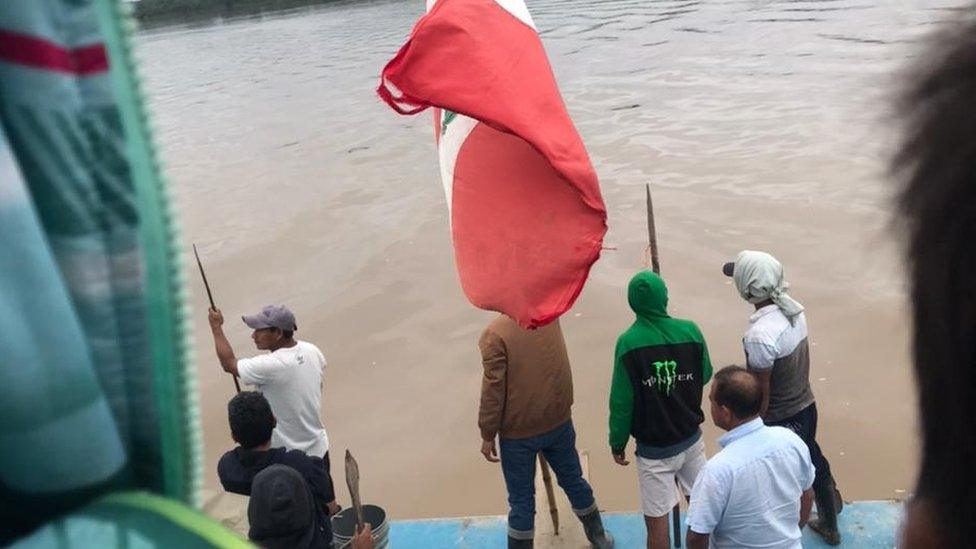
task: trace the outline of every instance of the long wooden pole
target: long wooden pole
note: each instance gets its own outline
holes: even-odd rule
[[[543,481],[549,506],[549,510],[554,529],[554,534],[559,536],[559,518],[556,504],[553,484],[549,465],[541,451],[538,456]]]
[[[216,308],[210,287],[195,244],[191,244],[193,249],[198,267],[206,290],[211,309],[216,310]],[[237,394],[241,392],[239,381],[237,376],[232,374],[235,387]]]
[[[650,185],[646,183],[646,196],[647,218],[648,240],[651,253],[652,270],[656,273],[660,274],[660,266],[653,209],[652,199],[650,189]]]
[[[651,267],[654,272],[660,274],[660,265],[656,234],[656,229],[653,210],[653,204],[650,189],[650,184],[646,184],[646,197],[648,240],[651,253]],[[680,523],[681,519],[680,502],[674,506],[672,513],[672,524],[675,547],[682,548],[681,531]]]

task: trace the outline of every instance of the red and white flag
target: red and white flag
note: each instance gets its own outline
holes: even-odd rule
[[[464,293],[476,307],[504,312],[527,329],[547,324],[570,308],[581,291],[593,263],[598,259],[606,229],[606,212],[595,173],[582,142],[568,114],[527,7],[522,0],[437,0],[416,24],[408,41],[383,70],[378,95],[400,114],[414,114],[433,106],[442,177],[448,201],[457,268]]]

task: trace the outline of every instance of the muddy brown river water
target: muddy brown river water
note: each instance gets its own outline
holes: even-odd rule
[[[903,66],[935,23],[952,18],[963,0],[658,1],[642,0],[538,0],[529,2],[567,104],[596,166],[609,212],[608,245],[578,303],[562,320],[576,379],[574,418],[598,500],[606,510],[637,509],[636,472],[613,464],[606,445],[606,403],[615,336],[633,320],[624,293],[644,246],[644,183],[653,183],[663,273],[670,286],[672,313],[700,323],[716,366],[743,361],[739,340],[751,311],[720,272],[721,264],[743,248],[768,250],[784,261],[795,297],[806,305],[811,329],[812,379],[820,411],[820,439],[846,499],[904,498],[912,485],[917,449],[905,296],[896,243],[888,230],[890,185],[883,172],[895,135],[887,105]],[[320,345],[328,360],[323,415],[335,456],[350,447],[359,459],[364,499],[383,505],[394,518],[500,514],[507,510],[500,469],[482,459],[476,421],[481,368],[475,340],[492,314],[470,307],[457,284],[429,114],[400,118],[373,95],[380,68],[404,40],[423,7],[423,1],[351,1],[235,20],[198,22],[142,32],[139,43],[164,160],[181,214],[186,242],[199,244],[218,303],[230,320],[270,302],[288,303],[298,315],[299,336]],[[205,319],[206,297],[194,272],[188,272],[196,315],[194,333],[204,431],[206,488],[216,489],[215,459],[231,445],[225,407],[234,387],[216,363]],[[239,356],[254,352],[245,325],[231,321],[227,332]],[[709,453],[718,433],[705,422]]]

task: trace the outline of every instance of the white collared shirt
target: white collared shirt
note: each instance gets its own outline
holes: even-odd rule
[[[800,498],[804,491],[811,488],[815,473],[807,447],[797,435],[784,427],[766,427],[759,417],[724,434],[718,441],[724,449],[711,458],[699,474],[692,491],[687,524],[691,530],[700,534],[710,534],[710,548],[768,548],[801,549],[799,524]]]

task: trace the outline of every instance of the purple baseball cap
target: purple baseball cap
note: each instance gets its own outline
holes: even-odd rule
[[[253,329],[259,329],[276,328],[282,330],[293,331],[297,330],[297,326],[294,315],[288,308],[283,305],[268,305],[263,308],[260,313],[253,315],[243,315],[241,320],[249,327]]]

